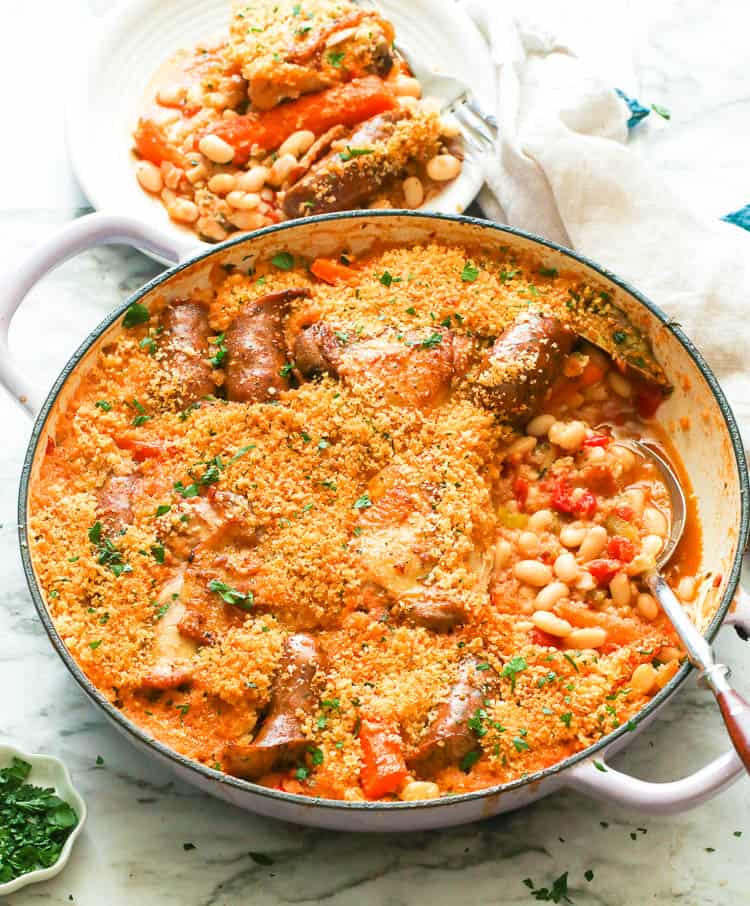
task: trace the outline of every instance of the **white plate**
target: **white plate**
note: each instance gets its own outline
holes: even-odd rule
[[[10,894],[26,885],[48,880],[57,875],[67,864],[75,842],[81,831],[86,820],[87,812],[85,802],[73,785],[68,769],[59,759],[48,755],[30,754],[10,744],[0,744],[0,768],[8,767],[14,757],[29,763],[32,769],[26,782],[46,788],[52,787],[58,796],[73,807],[78,816],[78,823],[67,838],[56,862],[49,867],[28,872],[11,881],[0,883],[0,898]]]
[[[171,222],[160,202],[142,192],[136,181],[131,154],[131,136],[146,88],[158,67],[175,52],[227,30],[232,0],[136,0],[104,22],[102,35],[86,61],[69,99],[67,109],[67,140],[74,170],[82,188],[95,208],[136,217],[167,232],[180,258],[188,252],[208,247],[190,231]],[[446,73],[454,74],[469,84],[485,109],[495,110],[495,77],[487,46],[473,23],[454,0],[382,0],[380,5],[395,26],[397,35],[428,65]],[[483,181],[481,163],[469,148],[461,175],[424,208],[440,212],[461,213],[477,194]]]

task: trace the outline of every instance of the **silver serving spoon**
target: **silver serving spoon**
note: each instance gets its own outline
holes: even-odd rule
[[[665,580],[661,572],[671,558],[684,532],[687,508],[684,492],[677,477],[669,464],[652,445],[639,441],[631,441],[629,445],[656,465],[671,497],[672,520],[669,537],[657,559],[656,567],[643,575],[645,583],[668,617],[683,643],[690,661],[699,670],[698,681],[709,688],[716,698],[733,744],[746,769],[750,774],[750,705],[729,685],[730,668],[715,661],[711,646],[695,625]]]

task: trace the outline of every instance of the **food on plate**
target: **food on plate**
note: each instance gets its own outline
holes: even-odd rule
[[[206,242],[222,241],[234,232],[256,229],[288,218],[366,207],[420,207],[460,174],[463,157],[457,124],[448,116],[441,116],[439,99],[421,97],[421,87],[393,46],[394,27],[373,9],[357,6],[349,0],[259,0],[234,5],[228,37],[180,52],[156,74],[133,135],[136,176],[143,190],[160,199],[173,221],[193,229]]]
[[[208,766],[286,792],[345,800],[409,801],[485,789],[547,768],[633,720],[647,700],[676,674],[682,654],[676,634],[641,580],[669,536],[670,502],[657,469],[627,442],[638,437],[657,442],[680,470],[667,433],[653,416],[671,388],[646,338],[600,286],[515,252],[434,243],[405,247],[389,246],[306,260],[281,247],[267,260],[215,269],[213,284],[186,295],[130,305],[118,333],[107,338],[54,427],[30,489],[30,552],[58,632],[89,678],[127,718],[173,749]],[[708,578],[700,573],[700,529],[691,503],[688,528],[666,575],[688,608],[698,607]]]

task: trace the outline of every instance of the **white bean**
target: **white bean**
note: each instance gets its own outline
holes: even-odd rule
[[[560,542],[566,547],[572,548],[577,547],[582,543],[587,531],[585,526],[575,523],[571,523],[563,526],[560,532]]]
[[[205,179],[207,172],[205,165],[202,162],[185,171],[185,175],[191,184],[195,184],[200,181]]]
[[[205,155],[209,160],[219,164],[225,164],[231,162],[234,156],[234,148],[218,136],[210,134],[203,137],[200,141],[198,146],[201,153]]]
[[[273,186],[279,187],[284,181],[292,170],[297,164],[297,160],[292,154],[284,154],[276,159],[271,168],[266,181]]]
[[[314,132],[307,130],[301,130],[291,134],[279,147],[278,152],[280,156],[288,154],[298,158],[306,152],[311,146],[315,140],[315,136]]]
[[[655,507],[648,506],[644,508],[642,519],[643,525],[647,533],[664,537],[668,534],[668,523],[666,518],[662,512]]]
[[[524,436],[523,437],[517,438],[508,448],[507,452],[508,456],[515,456],[522,457],[529,453],[536,447],[537,440],[534,436]]]
[[[452,155],[448,154],[441,154],[432,158],[427,162],[426,169],[428,175],[432,180],[440,182],[447,181],[456,178],[462,170],[462,164],[460,160]]]
[[[536,606],[541,610],[551,610],[555,603],[569,594],[568,586],[564,583],[560,581],[553,581],[539,591],[535,599]]]
[[[637,596],[636,605],[638,613],[645,619],[651,621],[655,619],[658,615],[659,610],[658,605],[652,595],[646,593],[642,593]]]
[[[218,195],[224,195],[235,190],[235,178],[232,174],[226,173],[220,173],[212,176],[208,183],[208,187],[210,191]]]
[[[497,570],[503,569],[507,565],[512,553],[512,548],[510,544],[507,540],[501,538],[496,542],[494,556],[494,568]]]
[[[554,416],[550,414],[541,414],[532,419],[528,424],[526,428],[526,434],[539,438],[547,435],[550,429],[556,420]]]
[[[523,531],[518,538],[518,546],[521,553],[527,557],[534,557],[540,552],[540,542],[538,537],[533,531]]]
[[[648,663],[644,663],[636,667],[631,676],[630,684],[632,689],[641,694],[647,694],[653,689],[656,679],[656,671],[652,665]]]
[[[577,421],[565,422],[555,421],[548,431],[549,441],[568,451],[573,451],[578,449],[584,441],[586,434],[586,427],[583,422]]]
[[[156,97],[159,104],[170,106],[180,105],[187,93],[187,87],[178,83],[163,85],[158,89]]]
[[[184,174],[184,170],[166,162],[162,164],[162,175],[164,180],[164,184],[169,188],[173,190],[177,190],[181,179]]]
[[[187,223],[193,223],[198,219],[199,213],[197,206],[191,201],[185,198],[177,197],[168,207],[168,214],[175,220]]]
[[[613,578],[609,584],[610,593],[615,604],[620,607],[628,605],[631,597],[629,577],[625,572],[618,572]]]
[[[686,576],[681,578],[677,587],[677,594],[684,602],[691,602],[695,598],[696,590],[696,585],[693,577]]]
[[[542,587],[550,583],[553,577],[552,570],[546,565],[536,560],[527,559],[518,561],[514,567],[514,575],[520,581],[535,587]]]
[[[566,647],[572,647],[582,649],[596,649],[603,645],[607,637],[607,632],[604,628],[598,627],[584,627],[573,630],[565,639]]]
[[[529,517],[528,524],[528,528],[535,532],[540,532],[548,529],[553,523],[555,516],[549,509],[543,509],[534,513]]]
[[[396,96],[402,97],[406,96],[415,98],[417,99],[421,97],[422,93],[421,85],[417,79],[403,75],[399,75],[395,80],[393,84],[393,89]]]
[[[247,211],[256,209],[260,203],[261,200],[259,195],[255,193],[247,193],[236,190],[227,194],[226,201],[234,208]]]
[[[161,192],[163,185],[163,179],[159,168],[149,161],[143,160],[138,162],[136,169],[136,176],[139,183],[144,190],[155,194]]]
[[[630,471],[636,465],[636,458],[634,453],[626,447],[618,444],[613,444],[610,448],[610,452],[621,465],[624,471]]]
[[[589,529],[579,549],[579,556],[584,563],[595,558],[603,551],[607,541],[607,530],[602,526],[596,525]]]
[[[625,497],[627,503],[633,510],[635,514],[640,516],[644,510],[646,496],[646,492],[644,488],[639,486],[633,486],[626,489],[623,496]]]
[[[440,797],[440,788],[437,783],[426,781],[415,781],[417,780],[406,783],[401,792],[400,797],[402,801],[415,801],[433,799]]]
[[[641,552],[647,556],[652,558],[656,558],[663,548],[664,540],[660,535],[647,535],[642,539],[641,546]]]
[[[632,387],[628,380],[616,371],[611,369],[607,374],[607,381],[614,392],[622,398],[629,398],[632,394]]]
[[[573,554],[567,552],[559,555],[554,562],[554,571],[556,576],[561,580],[568,583],[574,582],[578,578],[580,570],[575,558]]]
[[[415,176],[410,176],[403,181],[402,188],[407,208],[411,209],[415,209],[421,206],[424,200],[424,189],[421,180]]]
[[[252,167],[248,170],[237,175],[236,180],[237,188],[243,191],[250,192],[258,192],[262,190],[270,172],[269,168],[261,165],[257,165]]]
[[[262,227],[266,221],[265,217],[260,213],[253,211],[241,211],[237,210],[228,217],[229,221],[240,230],[253,230]]]
[[[655,560],[654,556],[642,552],[637,554],[627,566],[627,571],[630,576],[635,576],[640,574],[655,567]]]
[[[572,626],[568,621],[561,618],[546,610],[540,610],[534,612],[531,617],[534,624],[537,628],[551,635],[562,638],[569,636],[573,630]]]

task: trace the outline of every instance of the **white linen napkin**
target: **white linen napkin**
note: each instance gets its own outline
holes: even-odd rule
[[[746,302],[750,289],[750,234],[732,225],[700,216],[687,201],[671,192],[656,172],[627,145],[629,110],[614,88],[635,94],[635,81],[630,63],[630,40],[621,21],[613,29],[611,5],[577,0],[576,4],[548,3],[537,0],[464,0],[465,6],[488,41],[496,68],[500,137],[496,156],[486,162],[486,184],[479,201],[489,217],[543,236],[581,252],[631,282],[682,325],[697,344],[721,382],[739,422],[746,444],[750,444],[750,375],[745,358],[750,345],[750,317]]]

